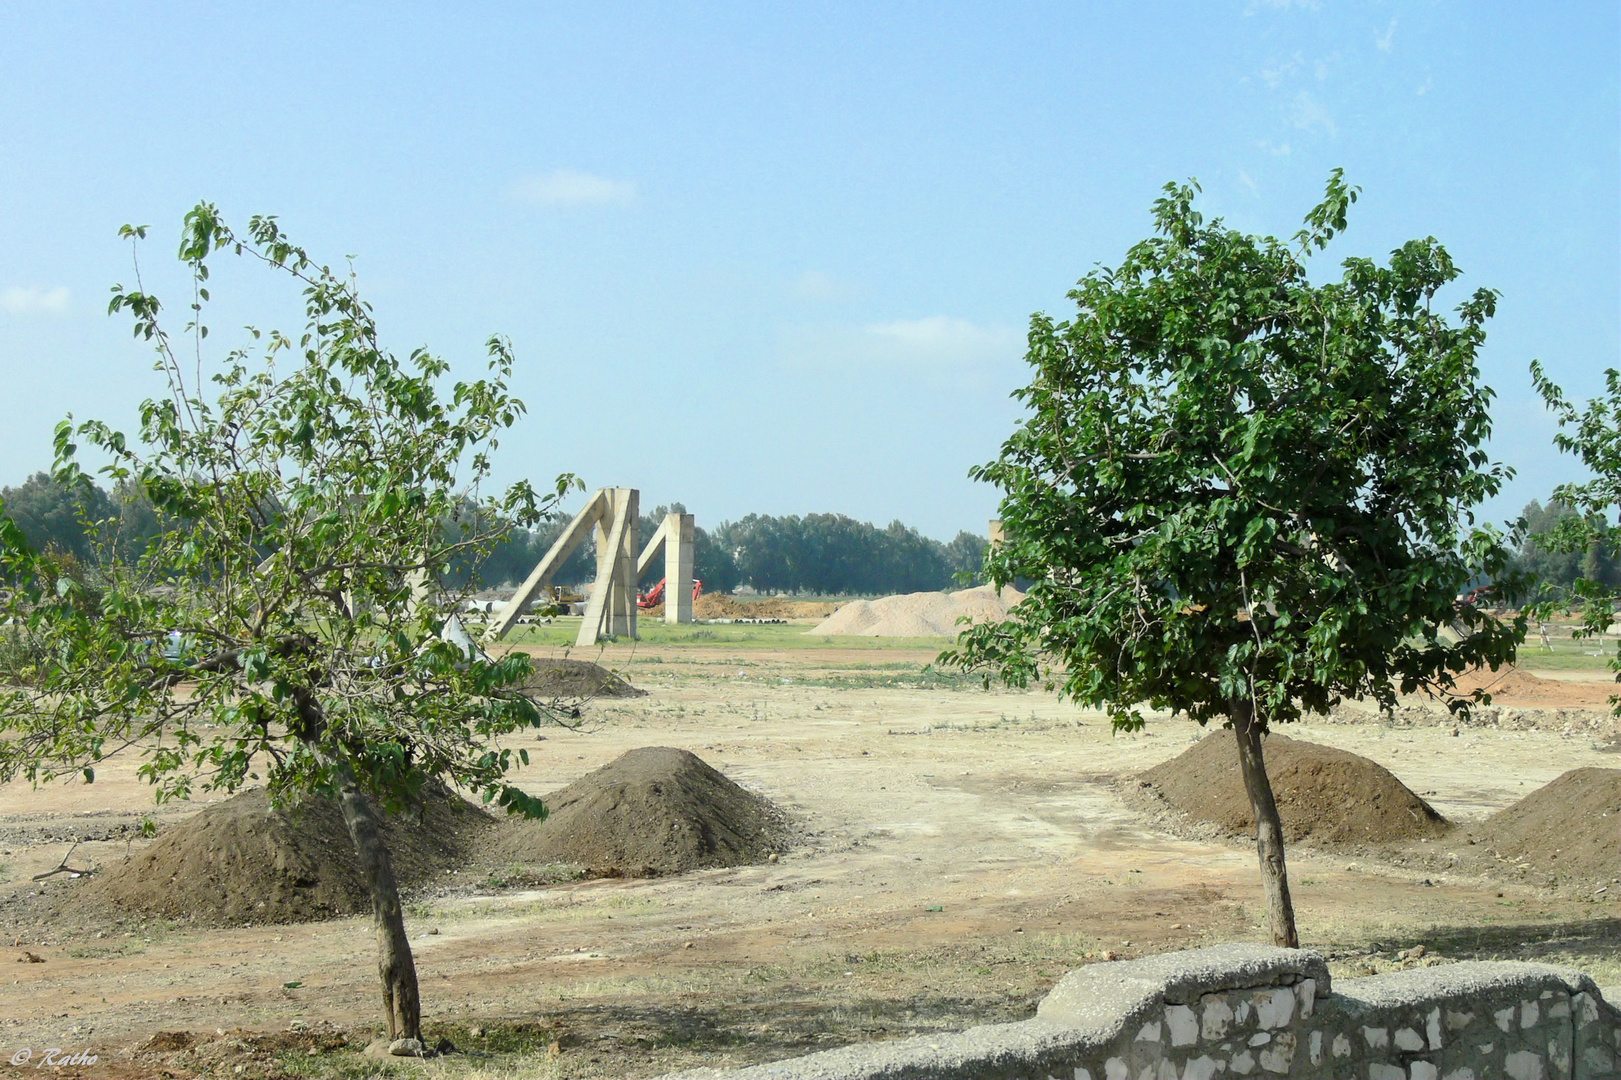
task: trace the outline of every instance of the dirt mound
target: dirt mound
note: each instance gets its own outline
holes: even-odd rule
[[[206,808],[169,829],[145,849],[108,868],[85,886],[84,897],[123,909],[165,916],[186,916],[208,925],[303,922],[370,911],[369,898],[340,808],[333,800],[312,798],[296,807],[273,811],[264,790],[257,788]],[[470,861],[478,835],[491,826],[494,819],[472,804],[442,788],[429,794],[419,812],[384,819],[384,832],[398,882],[405,888]]]
[[[965,617],[975,623],[1005,620],[1009,609],[1023,599],[1023,595],[1011,587],[1005,587],[999,592],[989,585],[950,593],[931,592],[896,595],[869,601],[854,601],[844,605],[807,634],[897,637],[956,637],[963,628],[957,621]]]
[[[769,800],[747,791],[688,751],[665,747],[636,748],[546,798],[551,815],[542,823],[512,821],[494,850],[499,860],[530,864],[571,863],[585,867],[592,876],[652,877],[704,868],[758,863],[787,848],[787,817]]]
[[[1325,844],[1394,842],[1440,835],[1451,827],[1445,819],[1381,765],[1346,751],[1273,734],[1266,738],[1264,753],[1287,841]],[[1239,770],[1234,733],[1229,729],[1213,732],[1179,756],[1140,774],[1139,779],[1169,805],[1192,818],[1209,822],[1234,836],[1253,836],[1254,820]]]
[[[1611,885],[1621,873],[1621,788],[1621,770],[1589,767],[1572,770],[1481,823],[1473,832],[1477,842],[1489,845],[1501,859],[1525,862],[1548,873],[1598,885]]]
[[[557,658],[531,657],[533,671],[524,686],[536,696],[550,699],[627,698],[646,696],[646,691],[636,688],[614,673],[592,662]]]
[[[1480,687],[1492,696],[1494,704],[1505,705],[1607,709],[1609,696],[1617,691],[1616,681],[1607,674],[1593,673],[1598,677],[1579,679],[1557,679],[1540,677],[1515,667],[1505,666],[1495,671],[1483,668],[1471,669],[1455,676],[1457,693],[1466,694]]]
[[[740,598],[724,593],[705,593],[694,602],[694,617],[701,619],[740,618],[822,618],[833,612],[837,606],[833,602],[792,600],[780,597]],[[662,614],[663,606],[648,610],[644,614]]]
[[[1460,693],[1469,693],[1479,687],[1495,696],[1516,696],[1556,691],[1561,687],[1557,680],[1546,679],[1510,666],[1504,666],[1494,671],[1487,668],[1473,668],[1455,675],[1456,690]]]

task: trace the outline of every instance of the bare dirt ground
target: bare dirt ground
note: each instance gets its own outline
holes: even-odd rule
[[[1126,798],[1135,773],[1177,755],[1204,733],[1188,721],[1160,717],[1140,736],[1115,736],[1104,716],[1078,711],[1041,692],[1013,693],[918,674],[937,649],[714,642],[608,645],[600,658],[650,695],[589,705],[584,729],[526,736],[532,764],[517,777],[530,792],[548,794],[638,745],[683,747],[793,814],[801,839],[779,862],[657,879],[572,881],[531,889],[525,867],[491,867],[456,875],[411,901],[409,915],[429,1038],[447,1037],[462,1052],[424,1063],[377,1063],[356,1053],[379,1029],[373,934],[368,918],[206,931],[182,920],[114,922],[76,906],[70,877],[31,878],[56,866],[77,838],[70,865],[106,865],[139,848],[142,817],[171,824],[196,806],[154,808],[130,761],[108,762],[93,784],[0,790],[0,1066],[23,1048],[94,1048],[102,1060],[58,1076],[650,1076],[675,1068],[768,1060],[855,1041],[1022,1018],[1069,967],[1232,939],[1263,939],[1261,890],[1253,850],[1144,813]],[[1489,956],[1576,962],[1605,984],[1621,981],[1621,885],[1593,895],[1514,870],[1451,874],[1444,837],[1406,851],[1293,850],[1289,860],[1302,936],[1344,975],[1399,967],[1398,950],[1425,943],[1429,962]],[[1577,766],[1621,767],[1610,720],[1597,713],[1567,730],[1425,722],[1422,709],[1392,721],[1352,712],[1291,727],[1289,734],[1372,757],[1455,822],[1474,822]],[[1613,684],[1600,682],[1559,707],[1600,709]]]

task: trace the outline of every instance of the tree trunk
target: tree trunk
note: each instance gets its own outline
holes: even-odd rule
[[[382,834],[380,820],[360,790],[352,771],[345,762],[339,766],[340,800],[344,818],[355,847],[371,899],[378,942],[379,972],[390,1040],[404,1038],[421,1039],[419,988],[414,960],[406,932],[396,879]]]
[[[1282,827],[1273,791],[1265,767],[1262,743],[1263,729],[1254,721],[1253,701],[1241,698],[1230,701],[1230,714],[1235,732],[1241,772],[1256,824],[1257,848],[1267,901],[1269,924],[1274,945],[1298,949],[1299,942],[1288,881]]]
[[[402,1038],[421,1039],[419,990],[416,970],[405,927],[397,882],[393,873],[391,859],[383,839],[380,819],[366,800],[348,760],[325,753],[317,742],[325,728],[324,714],[317,696],[307,688],[296,688],[293,695],[297,711],[293,734],[307,745],[318,758],[332,766],[338,784],[340,805],[370,896],[378,939],[379,973],[390,1040]]]

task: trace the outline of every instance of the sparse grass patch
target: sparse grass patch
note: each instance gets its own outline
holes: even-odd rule
[[[511,863],[507,867],[490,872],[486,883],[494,889],[529,889],[546,887],[564,882],[578,880],[583,876],[585,868],[581,865],[557,863],[534,866]]]
[[[148,943],[138,940],[127,940],[103,945],[80,945],[70,947],[67,951],[70,957],[78,959],[94,959],[138,955],[146,952]]]
[[[830,671],[817,675],[793,679],[793,685],[831,689],[904,689],[949,690],[978,689],[978,679],[960,674],[943,672],[930,668],[921,670],[911,665],[874,665],[889,671]]]

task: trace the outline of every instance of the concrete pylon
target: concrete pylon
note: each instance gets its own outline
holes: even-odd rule
[[[668,514],[644,550],[639,548],[639,490],[628,488],[603,488],[595,492],[508,602],[498,612],[484,636],[489,642],[501,638],[517,621],[521,610],[545,588],[554,572],[594,528],[597,557],[596,576],[589,595],[575,647],[591,646],[604,637],[638,637],[638,583],[661,551],[665,555],[666,622],[692,622],[695,520],[691,514]]]
[[[691,623],[693,619],[692,605],[695,535],[695,516],[690,514],[669,513],[641,552],[636,564],[636,580],[640,581],[662,551],[664,557],[665,601],[665,621],[670,624]]]
[[[669,514],[666,519],[665,562],[666,566],[665,617],[666,624],[689,623],[693,622],[693,595],[695,540],[695,516],[690,514]]]
[[[611,513],[608,489],[603,489],[596,492],[570,523],[551,548],[531,572],[508,603],[499,611],[485,634],[487,640],[497,640],[505,635],[517,621],[524,608],[549,585],[551,576],[585,538],[590,528]]]
[[[603,637],[637,637],[636,554],[638,550],[639,493],[635,488],[602,489],[608,511],[596,523],[597,573],[576,645],[580,648],[594,644]]]

